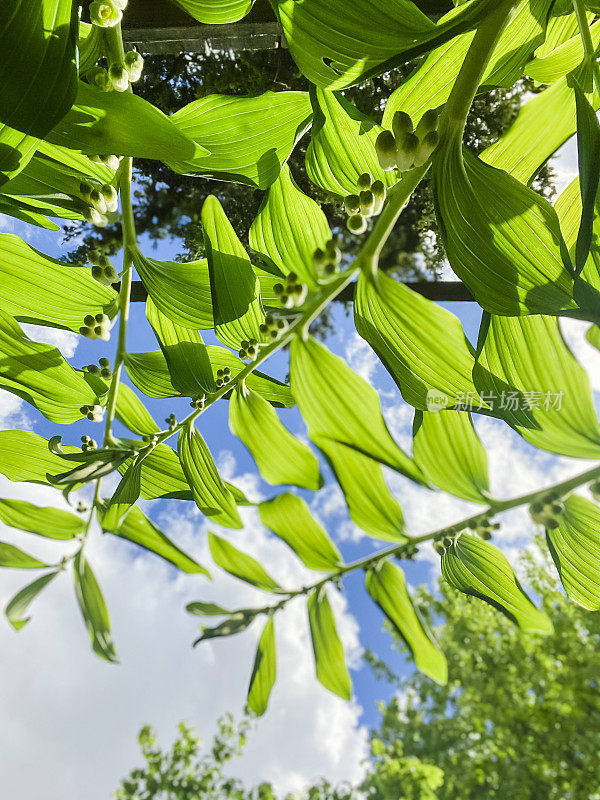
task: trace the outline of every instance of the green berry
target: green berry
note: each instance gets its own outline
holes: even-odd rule
[[[377,137],[375,147],[380,166],[385,171],[390,171],[396,168],[396,155],[397,149],[396,140],[394,136],[391,132],[386,130],[381,132]]]
[[[420,144],[419,140],[414,133],[404,133],[401,138],[397,137],[398,144],[397,157],[397,166],[400,172],[404,172],[413,168],[415,156]]]
[[[372,215],[375,205],[375,198],[373,192],[370,190],[365,190],[360,192],[360,214],[367,217]]]
[[[406,133],[413,133],[413,123],[411,117],[406,112],[398,111],[394,115],[392,121],[392,131],[397,141]]]
[[[354,234],[361,234],[365,232],[367,228],[367,223],[365,218],[360,214],[354,214],[348,218],[346,224],[349,231]]]
[[[367,173],[362,173],[359,177],[357,181],[357,189],[359,194],[363,191],[371,189],[371,175]]]
[[[350,215],[354,214],[358,212],[360,208],[360,201],[358,195],[354,194],[347,196],[344,200],[344,207],[346,214]]]

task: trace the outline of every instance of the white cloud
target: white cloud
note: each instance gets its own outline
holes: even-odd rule
[[[37,342],[47,343],[57,347],[66,358],[71,358],[75,353],[78,343],[78,336],[74,332],[55,328],[29,324],[22,324],[23,329],[29,338]]]
[[[350,367],[366,381],[372,383],[373,374],[379,362],[374,352],[370,346],[357,332],[353,332],[349,337],[345,350],[345,358]]]
[[[560,322],[562,332],[569,346],[577,359],[587,372],[592,389],[596,392],[600,392],[600,352],[586,340],[585,335],[587,331],[590,327],[590,323],[572,319],[562,318]]]

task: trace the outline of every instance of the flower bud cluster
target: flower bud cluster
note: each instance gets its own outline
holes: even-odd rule
[[[97,405],[85,405],[80,408],[80,413],[87,417],[88,420],[95,422],[101,422],[103,418],[105,410],[103,406]]]
[[[313,265],[316,271],[319,276],[329,276],[338,271],[342,256],[336,240],[332,238],[325,245],[325,249],[317,248],[313,255]]]
[[[106,215],[116,211],[118,207],[118,194],[115,188],[109,184],[105,184],[99,187],[96,187],[87,182],[82,182],[79,187],[79,194],[81,198],[88,206],[83,213],[85,219],[100,227],[105,227],[108,223],[108,219]]]
[[[113,155],[89,155],[88,158],[93,162],[102,164],[115,171],[119,168],[120,162],[120,157]]]
[[[88,510],[88,506],[80,500],[77,505],[76,509],[78,513],[84,513]]]
[[[94,339],[100,338],[105,341],[109,340],[110,336],[111,320],[106,314],[99,313],[94,316],[88,314],[84,319],[84,325],[79,328],[79,332],[89,338]]]
[[[558,528],[560,522],[560,518],[564,511],[564,504],[559,498],[551,494],[531,504],[529,509],[533,521],[551,530]]]
[[[289,326],[288,322],[285,319],[268,314],[265,318],[265,322],[260,325],[260,330],[262,334],[274,341],[280,338]]]
[[[108,70],[100,66],[95,66],[87,71],[85,77],[88,83],[103,92],[112,91],[124,92],[128,90],[131,83],[135,83],[140,79],[143,69],[144,61],[141,55],[134,49],[126,53],[122,61],[117,61],[110,63]]]
[[[83,370],[105,379],[110,379],[112,375],[112,372],[110,368],[110,363],[109,358],[103,357],[99,359],[98,366],[94,364],[87,365],[83,367]]]
[[[481,518],[477,521],[470,522],[468,526],[472,533],[485,540],[491,539],[494,531],[500,528],[500,523],[492,523],[490,518],[486,516]]]
[[[357,180],[357,193],[349,195],[344,199],[344,207],[348,217],[346,225],[349,231],[356,234],[364,233],[367,226],[367,218],[380,214],[386,199],[386,189],[382,181],[378,180],[374,181],[369,173],[364,173]]]
[[[455,541],[453,537],[449,536],[444,536],[435,541],[433,545],[435,551],[441,556],[445,554],[447,550],[451,548]]]
[[[98,255],[90,253],[90,260],[92,264],[92,275],[94,279],[103,285],[109,286],[118,281],[119,276],[117,271],[113,264],[108,257],[103,254]]]
[[[206,399],[206,395],[202,394],[195,397],[191,399],[190,406],[193,408],[199,410],[203,410],[205,406]]]
[[[380,165],[385,172],[397,169],[401,172],[409,171],[426,163],[437,146],[439,141],[439,134],[437,130],[438,120],[438,115],[436,111],[430,110],[424,113],[415,131],[411,117],[403,111],[396,111],[392,121],[392,131],[385,130],[380,133],[376,141],[376,150]]]
[[[128,0],[95,0],[90,5],[89,10],[91,23],[104,28],[113,27],[121,22],[123,10],[126,8]]]
[[[286,276],[286,284],[278,283],[273,286],[274,291],[283,306],[289,309],[302,305],[307,295],[307,286],[299,281],[296,273],[292,272]]]
[[[177,426],[178,423],[177,418],[174,413],[171,413],[165,420],[166,424],[167,424],[170,431],[174,431]]]
[[[89,436],[85,435],[81,437],[82,444],[81,448],[83,452],[88,452],[86,451],[97,449],[97,442]]]
[[[158,434],[154,433],[150,434],[146,434],[142,436],[142,440],[147,443],[152,445],[156,445],[158,442],[158,438],[159,440]]]
[[[239,352],[239,356],[241,359],[253,361],[257,358],[258,352],[258,343],[256,339],[252,339],[248,340],[243,340],[241,343],[241,348]]]
[[[218,369],[216,375],[216,384],[217,388],[220,388],[231,381],[231,371],[229,367],[225,367],[222,369]]]

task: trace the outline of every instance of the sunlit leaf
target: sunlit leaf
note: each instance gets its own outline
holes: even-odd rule
[[[258,645],[249,685],[247,701],[248,708],[258,716],[262,716],[267,708],[270,694],[276,679],[276,653],[274,627],[274,621],[271,615],[267,621],[262,632]]]
[[[118,390],[115,414],[117,419],[131,431],[140,435],[148,435],[160,431],[159,427],[141,401],[129,387],[125,384],[121,383]]]
[[[437,486],[445,491],[469,501],[485,504],[489,502],[489,486],[486,453],[474,429],[470,414],[464,411],[443,410],[436,412],[416,412],[413,433],[413,445],[414,459],[428,479]]]
[[[546,530],[546,537],[551,554],[566,592],[570,598],[589,611],[600,611],[600,508],[589,500],[576,495],[570,495],[565,501],[565,511],[558,516],[559,527]]]
[[[581,88],[576,83],[574,87],[576,101],[577,117],[577,132],[579,179],[582,202],[582,211],[575,251],[575,264],[578,274],[582,271],[587,260],[592,242],[593,227],[600,176],[600,126],[595,113]]]
[[[67,112],[74,102],[77,84],[76,45],[78,22],[78,7],[70,0],[4,0],[0,8],[0,72],[3,77],[0,86],[0,121],[41,139]]]
[[[11,316],[0,310],[0,387],[20,397],[35,406],[51,421],[61,423],[71,423],[85,416],[80,410],[83,405],[96,405],[97,396],[83,376],[69,365],[58,350],[51,345],[35,342],[29,339]]]
[[[113,663],[117,661],[112,638],[109,614],[102,593],[95,576],[88,562],[80,551],[76,556],[73,563],[73,569],[76,595],[94,652],[103,659]]]
[[[297,186],[287,165],[284,165],[278,178],[269,188],[263,200],[257,216],[253,221],[249,233],[249,242],[252,249],[265,256],[285,275],[295,272],[301,281],[313,289],[316,285],[313,263],[313,254],[317,248],[323,248],[325,244],[332,236],[327,220],[318,203],[304,194]]]
[[[545,613],[536,608],[522,588],[506,558],[499,549],[475,536],[463,532],[446,551],[441,560],[442,574],[451,586],[466,594],[479,598],[489,603],[526,631],[549,635],[553,630],[552,623]]]
[[[123,518],[140,497],[141,487],[141,465],[140,461],[136,461],[128,467],[117,487],[108,505],[107,511],[103,516],[103,525],[108,531],[116,530],[119,526]]]
[[[220,524],[228,527],[239,528],[243,527],[234,499],[219,475],[209,450],[203,438],[194,427],[193,422],[185,426],[180,432],[178,442],[178,453],[185,476],[192,490],[195,502],[200,510]]]
[[[23,500],[7,499],[0,499],[0,521],[6,525],[24,531],[55,539],[67,540],[73,538],[78,534],[82,532],[85,526],[85,520],[66,511],[51,507],[40,507]]]
[[[0,186],[2,186],[21,171],[29,162],[37,148],[39,139],[0,123]]]
[[[5,612],[7,618],[9,622],[15,630],[20,630],[30,621],[30,617],[24,616],[30,604],[37,596],[59,573],[57,572],[51,572],[39,578],[19,591],[10,601],[6,607]]]
[[[272,484],[291,484],[314,490],[320,488],[323,483],[317,459],[308,446],[296,439],[285,427],[280,420],[274,408],[261,396],[244,385],[237,387],[231,394],[229,410],[230,431],[240,438],[252,455],[259,471],[265,480]]]
[[[308,128],[313,113],[307,92],[266,92],[254,97],[246,97],[222,95],[209,95],[187,105],[169,119],[182,134],[207,149],[211,153],[191,158],[183,158],[174,154],[165,162],[177,172],[197,174],[218,179],[244,183],[266,189],[277,179],[282,165],[287,161],[296,143]]]
[[[310,595],[307,602],[308,616],[317,678],[324,687],[346,700],[350,700],[352,695],[352,682],[346,665],[343,646],[336,629],[335,620],[326,591],[323,587]]]
[[[465,335],[459,320],[450,312],[379,271],[375,276],[360,275],[356,286],[354,310],[356,330],[371,345],[398,386],[405,400],[420,410],[427,410],[427,393],[431,390],[447,397],[449,406],[454,405],[457,397],[468,393],[476,402],[479,398],[473,382],[474,350]],[[450,351],[453,358],[447,358]]]
[[[222,24],[235,22],[246,16],[252,7],[254,0],[173,0],[173,2],[184,10],[195,19],[202,23],[209,24]]]
[[[582,63],[584,51],[582,39],[577,30],[577,24],[575,19],[575,30],[571,30],[571,37],[567,38],[550,51],[542,55],[538,55],[526,65],[526,74],[540,83],[550,84],[574,70]],[[589,26],[591,39],[596,48],[600,42],[600,23],[594,23]],[[569,30],[568,25],[572,24],[564,18],[565,30]],[[588,25],[592,20],[594,15],[588,13]]]
[[[158,444],[141,462],[140,489],[140,496],[144,499],[172,499],[193,500],[193,495],[186,479],[178,457],[168,444]],[[133,459],[129,459],[118,468],[123,475],[128,467],[133,463]]]
[[[367,571],[366,585],[367,590],[373,599],[394,626],[408,647],[419,670],[440,684],[445,684],[447,680],[447,663],[435,640],[413,605],[407,590],[404,575],[401,568],[386,561]]]
[[[343,562],[341,554],[324,529],[312,516],[304,499],[290,493],[283,493],[268,501],[263,502],[258,505],[261,522],[271,530],[291,548],[305,565],[310,569],[326,572],[335,571]]]
[[[0,308],[20,321],[65,328],[78,332],[88,314],[104,313],[113,318],[116,312],[116,293],[112,288],[104,286],[95,280],[87,267],[67,266],[33,248],[19,237],[11,234],[0,234]]]
[[[0,473],[12,481],[24,481],[48,485],[47,474],[59,472],[64,469],[65,463],[60,457],[50,452],[47,440],[37,434],[30,431],[18,430],[5,430],[0,432]],[[69,454],[81,453],[80,448],[64,446],[62,451]]]
[[[5,542],[0,542],[0,567],[24,569],[37,569],[49,566],[47,563],[41,561],[25,552],[13,545]]]
[[[228,573],[241,580],[251,584],[265,591],[272,592],[282,591],[280,586],[253,557],[239,550],[226,540],[209,532],[208,538],[211,555],[216,564]]]

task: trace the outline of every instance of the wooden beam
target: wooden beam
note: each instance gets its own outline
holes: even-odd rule
[[[123,30],[123,38],[127,48],[134,46],[143,53],[165,55],[185,52],[202,53],[214,50],[232,50],[237,51],[275,49],[283,45],[283,39],[278,24],[274,22],[256,24],[256,23],[239,22],[226,25],[201,25],[178,27],[140,28]]]
[[[404,285],[426,298],[438,302],[474,302],[474,297],[465,285],[458,281],[418,281],[416,282],[405,282]],[[141,281],[132,281],[131,302],[145,302],[147,298],[147,292]],[[337,296],[336,301],[352,302],[354,297],[354,284],[350,284]],[[119,283],[113,284],[113,288],[118,291],[120,287]]]

